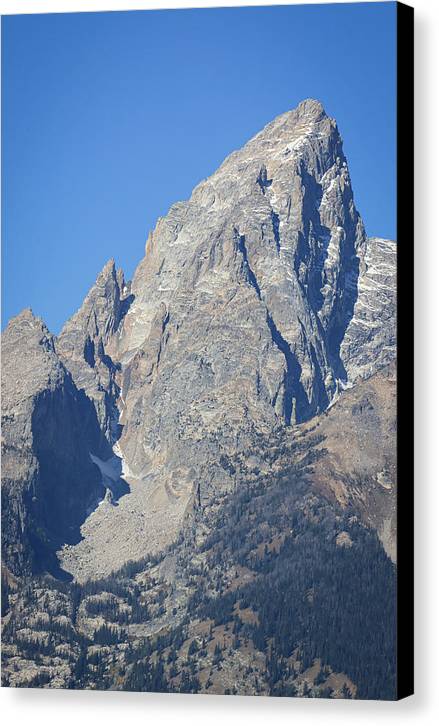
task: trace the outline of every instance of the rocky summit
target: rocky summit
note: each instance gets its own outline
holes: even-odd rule
[[[192,602],[191,638],[205,638],[192,624],[211,618],[191,599],[191,578],[199,578],[198,587],[221,595],[247,588],[241,621],[261,631],[261,615],[248,602],[261,559],[282,556],[294,530],[287,516],[297,517],[299,533],[315,518],[340,553],[360,549],[381,560],[377,567],[392,570],[395,553],[395,472],[396,242],[368,237],[356,206],[339,129],[317,100],[305,100],[295,109],[276,118],[194,189],[189,201],[175,203],[148,236],[144,257],[129,284],[110,259],[78,311],[65,325],[56,340],[28,310],[12,320],[2,337],[4,524],[3,557],[9,580],[50,571],[84,584],[143,561],[142,597],[149,598],[147,582],[164,583],[161,604],[145,631],[132,626],[134,641],[184,621]],[[222,536],[233,537],[223,519],[245,501],[266,501],[248,551],[223,540],[224,560],[215,560],[216,584],[205,574]],[[223,692],[241,679],[258,651],[263,663],[251,692],[272,692],[264,673],[264,650],[256,635],[239,662],[230,660],[227,679],[207,677],[196,690]],[[355,669],[347,675],[345,663],[329,663],[324,683],[353,696],[362,688]],[[301,694],[315,678],[284,676],[282,686]],[[286,499],[276,488],[293,473],[299,489]],[[288,667],[293,673],[302,673],[298,648]],[[66,680],[50,660],[47,678]],[[125,669],[122,681],[128,688],[133,670]],[[167,685],[183,682],[166,671]],[[243,537],[249,536],[250,521],[241,524]],[[275,524],[276,500],[284,507]],[[69,622],[75,630],[75,619],[66,604]],[[83,605],[90,615],[102,607]],[[82,628],[92,627],[83,612]],[[68,661],[77,662],[73,644]],[[16,650],[10,658],[27,659]],[[208,667],[215,670],[214,652]]]

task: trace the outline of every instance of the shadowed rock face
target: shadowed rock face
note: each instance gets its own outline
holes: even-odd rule
[[[12,572],[20,575],[42,570],[47,570],[60,574],[54,551],[63,543],[77,541],[79,536],[79,526],[104,493],[98,471],[90,459],[89,450],[106,454],[108,447],[99,427],[94,407],[84,393],[78,390],[55,352],[54,339],[40,319],[35,317],[30,310],[26,310],[10,322],[2,336],[2,550],[3,560]]]

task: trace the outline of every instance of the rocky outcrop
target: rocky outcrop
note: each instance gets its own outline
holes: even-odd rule
[[[112,338],[118,327],[130,303],[129,285],[125,283],[122,270],[116,271],[114,260],[110,259],[106,264],[85,299],[80,309],[65,324],[56,342],[56,348],[60,357],[72,375],[78,389],[83,389],[93,401],[101,427],[109,442],[114,442],[119,434],[117,426],[118,414],[114,404],[119,392],[115,379],[118,366],[111,357],[109,350]]]
[[[11,321],[2,335],[2,557],[8,568],[17,575],[48,570],[60,575],[55,552],[62,543],[78,541],[79,526],[105,492],[100,480],[99,472],[90,459],[89,451],[105,456],[108,446],[100,431],[94,407],[84,393],[78,390],[56,353],[54,339],[42,321],[26,310]]]

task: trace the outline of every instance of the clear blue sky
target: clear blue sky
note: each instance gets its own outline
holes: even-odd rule
[[[369,234],[395,238],[395,151],[396,3],[358,3],[337,5],[16,16],[2,18],[2,154],[3,323],[29,305],[55,333],[77,308],[105,262],[113,256],[129,278],[142,257],[147,233],[175,200],[188,198],[194,185],[213,172],[226,155],[243,144],[276,115],[294,107],[305,97],[321,99],[328,113],[336,118],[345,144],[357,204]]]

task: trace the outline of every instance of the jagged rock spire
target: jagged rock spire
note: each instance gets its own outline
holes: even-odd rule
[[[94,401],[99,419],[109,441],[113,441],[116,415],[115,400],[117,396],[117,385],[115,381],[115,366],[111,357],[109,347],[126,309],[125,304],[126,293],[124,278],[122,270],[116,270],[115,262],[112,257],[102,269],[80,308],[65,324],[57,340],[57,351],[72,375],[78,387],[83,388]]]

